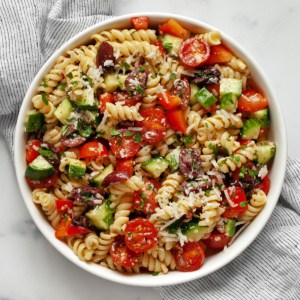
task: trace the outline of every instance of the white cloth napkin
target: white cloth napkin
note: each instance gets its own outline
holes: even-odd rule
[[[175,286],[156,288],[163,299],[220,299],[224,300],[239,299],[300,299],[300,180],[299,176],[300,164],[296,159],[289,158],[285,183],[280,200],[269,222],[260,235],[245,252],[224,268],[204,278],[191,282]],[[57,48],[71,37],[86,28],[113,15],[111,1],[107,0],[59,0],[55,1],[43,0],[1,1],[0,18],[1,23],[0,30],[1,41],[0,50],[0,127],[8,142],[11,152],[13,152],[13,137],[16,120],[20,105],[27,89],[35,75],[46,60]],[[118,9],[118,1],[115,1],[115,8]]]

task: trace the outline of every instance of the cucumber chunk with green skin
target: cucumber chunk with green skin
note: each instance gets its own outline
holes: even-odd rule
[[[236,228],[235,224],[236,226],[236,220],[232,219],[229,219],[225,226],[225,232],[227,236],[232,237],[235,235]]]
[[[207,231],[208,227],[209,226],[200,226],[198,225],[199,221],[199,219],[195,218],[190,221],[186,223],[183,224],[181,229],[182,233],[182,234],[186,235],[189,241],[193,241],[196,242],[200,240]]]
[[[245,121],[241,130],[241,138],[244,139],[257,139],[259,135],[260,129],[260,123],[258,120],[254,119],[249,119]]]
[[[114,168],[112,164],[109,164],[111,165],[106,166],[103,171],[99,174],[95,175],[92,179],[92,185],[97,187],[101,187],[102,183],[105,178],[106,177],[114,171]]]
[[[51,177],[55,172],[55,170],[53,166],[41,155],[40,155],[32,161],[27,167],[25,172],[25,176],[31,179],[35,180],[39,180]]]
[[[167,169],[169,165],[169,161],[163,158],[159,157],[157,158],[152,158],[148,160],[141,165],[142,168],[150,173],[155,177],[153,178],[158,178],[161,174],[162,173]]]
[[[68,167],[68,174],[70,178],[75,179],[80,179],[85,175],[86,171],[86,164],[82,161],[75,159],[70,159],[70,163]]]
[[[168,52],[174,53],[174,54],[178,55],[180,47],[183,41],[183,39],[167,34],[165,34],[162,40],[162,44],[164,49]]]
[[[45,122],[45,118],[43,114],[39,112],[34,112],[36,113],[32,113],[28,114],[28,117],[26,125],[26,132],[34,132],[39,130],[42,129]]]
[[[269,111],[266,107],[266,109],[264,109],[251,113],[250,116],[252,118],[259,120],[260,124],[261,124],[261,128],[266,128],[270,126],[270,118]]]
[[[233,113],[236,111],[238,104],[238,99],[236,95],[232,93],[227,93],[223,95],[221,99],[220,106],[221,109],[225,109],[227,111],[231,113]]]
[[[87,212],[85,215],[89,220],[90,224],[96,227],[97,229],[102,230],[108,230],[110,226],[113,222],[113,214],[115,210],[111,208],[110,207],[110,201],[106,201],[100,205],[97,206],[93,209]]]
[[[72,104],[69,99],[64,99],[59,105],[55,111],[54,114],[61,123],[65,125],[68,123],[67,121],[71,114],[73,110],[73,108]]]
[[[198,101],[196,97],[195,97],[197,93],[200,89],[195,83],[191,83],[190,85],[191,91],[190,100],[190,104],[193,105],[197,103]]]
[[[98,100],[94,97],[93,89],[88,89],[84,90],[81,100],[76,102],[77,107],[81,109],[82,110],[96,110],[96,112],[99,108],[99,104]]]
[[[120,81],[118,77],[115,73],[108,73],[104,75],[105,91],[110,93],[114,91],[119,87],[120,83]]]
[[[203,106],[207,109],[209,109],[213,104],[217,102],[217,100],[212,93],[209,92],[206,88],[202,88],[197,92],[195,96],[196,98],[200,103]]]
[[[262,142],[258,142],[256,146],[256,150],[257,162],[260,164],[266,164],[270,159],[274,157],[276,151],[276,147],[274,143],[270,141],[260,141]]]
[[[174,171],[178,169],[179,168],[179,164],[180,156],[181,147],[177,147],[177,148],[171,151],[165,158],[167,160],[168,160],[171,171]]]
[[[240,97],[240,96],[242,92],[242,80],[229,78],[222,78],[220,82],[220,95],[221,97],[225,95],[226,94],[231,93],[238,97]]]

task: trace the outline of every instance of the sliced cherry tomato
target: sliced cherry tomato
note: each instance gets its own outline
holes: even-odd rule
[[[268,194],[270,189],[271,183],[269,176],[270,175],[266,175],[261,183],[256,186],[257,189],[260,189],[264,191],[266,195]]]
[[[203,240],[206,245],[210,248],[215,249],[222,249],[229,243],[232,238],[223,233],[219,233],[218,231],[213,231],[215,232],[212,232],[208,239],[205,239]]]
[[[230,200],[229,202],[228,200],[229,208],[228,210],[227,208],[223,214],[224,217],[229,218],[236,218],[240,216],[244,215],[248,208],[248,205],[244,188],[240,187],[229,187],[231,188],[226,188],[224,189],[224,193],[228,193]]]
[[[109,144],[111,148],[112,151],[117,158],[132,158],[133,156],[137,154],[141,147],[141,145],[140,141],[135,140],[136,136],[136,134],[126,129],[119,129],[120,134],[113,137],[109,139]]]
[[[246,140],[239,139],[238,142],[239,142],[241,146],[246,146],[253,140],[249,139],[244,139]]]
[[[75,235],[84,234],[90,232],[90,230],[86,228],[79,226],[74,226],[71,221],[71,217],[68,215],[61,220],[57,227],[55,232],[55,236],[58,238],[62,238],[71,236]]]
[[[78,157],[81,158],[95,158],[100,157],[98,156],[104,157],[108,156],[109,152],[108,151],[102,143],[96,141],[92,141],[85,144],[81,147]]]
[[[158,48],[158,49],[162,55],[165,55],[165,51],[163,47],[162,42],[158,42],[155,44]]]
[[[129,106],[133,106],[136,105],[139,101],[140,103],[140,98],[137,96],[132,96],[126,92],[115,92],[113,95],[115,104],[117,102],[123,103],[121,104],[124,105]]]
[[[183,39],[187,39],[189,35],[189,32],[181,26],[178,22],[173,19],[169,19],[168,21],[164,23],[160,26],[159,31],[163,33],[172,35]]]
[[[184,113],[183,111],[179,109],[174,109],[176,110],[171,110],[166,112],[167,120],[170,126],[174,129],[183,133],[185,133],[187,129],[187,124],[184,117]]]
[[[243,92],[241,96],[238,100],[238,109],[239,111],[250,112],[254,112],[265,108],[269,105],[267,101],[261,94],[254,90],[247,90]]]
[[[137,253],[141,253],[150,249],[156,244],[157,240],[157,231],[152,223],[145,219],[135,219],[129,222],[128,221],[125,231],[125,242],[128,248]]]
[[[121,171],[127,173],[130,178],[132,176],[134,172],[133,167],[133,161],[129,159],[119,159],[121,160],[117,160],[116,167],[116,171]]]
[[[125,267],[131,267],[137,264],[138,264],[141,254],[133,251],[127,247],[124,240],[124,236],[118,236],[112,244],[110,248],[110,254],[115,264]]]
[[[129,20],[131,21],[131,26],[136,30],[147,30],[149,25],[149,18],[147,17],[133,17]]]
[[[190,67],[196,67],[200,65],[205,62],[208,58],[210,54],[210,48],[206,42],[199,38],[190,38],[185,41],[182,44],[179,51],[179,55],[181,62]]]
[[[26,160],[29,164],[30,163],[36,158],[40,155],[38,151],[40,147],[41,143],[40,141],[36,140],[29,142],[26,146]]]
[[[144,141],[148,143],[155,143],[161,140],[165,136],[166,130],[166,118],[164,112],[160,109],[156,108],[153,108],[149,109],[144,110],[146,111],[141,112],[141,114],[144,119],[143,121],[137,122],[136,121],[136,126],[141,127],[143,128],[142,135],[143,141]]]
[[[171,95],[172,94],[168,91],[166,91],[165,94],[159,93],[157,96],[160,103],[163,106],[168,110],[173,109],[177,107],[181,104],[181,99],[180,97]]]
[[[106,103],[112,103],[114,102],[114,98],[112,94],[108,93],[103,93],[105,94],[100,94],[99,96],[100,112],[101,114],[105,114],[104,113],[106,109]]]
[[[137,210],[141,211],[146,214],[149,215],[153,214],[158,206],[158,205],[155,200],[155,197],[157,193],[154,191],[155,187],[153,183],[149,181],[145,181],[145,190],[139,190],[134,192],[132,201],[133,203],[133,207]]]
[[[58,199],[60,200],[56,200],[56,207],[59,213],[65,212],[69,210],[72,210],[74,202],[70,200],[64,200]]]
[[[51,177],[40,180],[34,180],[27,177],[25,177],[26,180],[29,185],[33,188],[48,188],[54,186],[58,177],[58,175],[56,171]]]
[[[209,57],[205,63],[206,64],[216,64],[216,63],[220,64],[229,62],[232,59],[233,55],[229,50],[222,45],[219,45],[215,46],[211,46],[210,56]]]
[[[160,189],[162,184],[157,180],[155,179],[148,179],[148,180],[153,186],[154,187],[150,186],[149,185],[149,189],[151,189],[155,192],[157,193],[159,189]]]
[[[203,247],[201,243],[199,242],[190,242],[186,243],[182,246],[178,245],[176,246],[172,249],[172,253],[176,262],[176,266],[177,270],[184,272],[188,272],[197,270],[200,268],[204,261],[205,257],[205,252]]]

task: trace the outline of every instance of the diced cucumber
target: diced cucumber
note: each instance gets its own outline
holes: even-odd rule
[[[77,159],[70,159],[70,163],[68,167],[68,174],[70,178],[74,179],[78,179],[82,178],[85,174],[86,170],[86,166],[85,162],[81,161]]]
[[[93,209],[87,212],[85,215],[89,220],[90,224],[96,227],[97,229],[102,230],[108,230],[110,226],[113,222],[113,214],[115,210],[111,208],[108,201],[106,201],[100,205],[97,206]]]
[[[235,235],[236,228],[235,223],[236,225],[236,220],[232,219],[229,219],[225,226],[225,232],[227,236],[232,237]]]
[[[169,166],[172,172],[178,169],[179,167],[179,160],[181,148],[178,145],[178,147],[170,152],[165,158],[167,161],[168,159]]]
[[[110,93],[114,91],[119,87],[120,83],[119,79],[115,73],[108,73],[104,75],[105,91]]]
[[[201,89],[194,83],[191,83],[190,86],[191,90],[190,103],[192,105],[196,104],[198,100],[197,100],[196,96],[197,92]]]
[[[207,231],[208,227],[209,226],[200,226],[198,225],[199,221],[200,220],[195,218],[190,221],[186,223],[183,223],[182,228],[181,227],[182,234],[186,235],[189,241],[193,241],[196,242],[200,240]]]
[[[167,160],[163,158],[159,157],[157,158],[152,158],[143,163],[141,167],[150,173],[155,177],[153,178],[158,178],[161,174],[163,172],[168,168],[169,164],[168,160]]]
[[[67,124],[67,120],[70,116],[71,112],[72,114],[73,108],[72,104],[68,99],[64,99],[59,105],[55,111],[54,113],[57,118],[61,123],[65,125]]]
[[[238,97],[240,97],[240,96],[242,92],[242,80],[229,78],[222,78],[220,82],[220,95],[221,97],[225,95],[226,94],[231,93]]]
[[[97,187],[101,187],[101,185],[106,176],[107,176],[114,171],[114,168],[112,164],[111,164],[107,166],[106,166],[103,171],[99,174],[95,175],[92,179],[92,184]]]
[[[244,139],[257,139],[260,131],[260,123],[258,120],[254,119],[249,119],[245,121],[242,128],[242,133],[241,138]]]
[[[76,102],[76,104],[80,109],[85,110],[98,110],[99,108],[99,104],[98,100],[94,97],[94,94],[93,89],[88,89],[84,90],[81,100]]]
[[[179,52],[180,47],[183,41],[183,39],[167,34],[165,34],[162,41],[163,48],[168,52],[171,52],[171,54],[175,54],[177,56]]]
[[[129,75],[123,74],[119,74],[118,76],[119,86],[121,90],[126,90],[125,81],[128,76]]]
[[[217,100],[212,93],[209,92],[206,88],[202,88],[196,93],[195,97],[201,104],[203,106],[207,109],[211,107],[213,104],[217,102]]]
[[[34,132],[39,130],[42,129],[45,122],[45,118],[43,114],[39,112],[32,112],[34,113],[29,113],[26,125],[26,132]]]
[[[232,93],[227,93],[223,95],[221,99],[220,106],[221,109],[225,109],[227,111],[231,113],[233,113],[236,111],[238,104],[238,99],[236,95]]]
[[[172,234],[176,234],[176,235],[178,234],[178,230],[182,222],[183,218],[183,217],[179,219],[178,219],[172,223],[172,224],[167,227],[168,232]]]
[[[276,147],[274,143],[270,141],[260,141],[262,142],[258,142],[256,146],[257,146],[256,154],[257,156],[257,162],[260,164],[266,164],[270,159],[274,157],[276,151]]]
[[[260,124],[261,124],[261,128],[266,128],[270,126],[270,120],[269,111],[266,107],[266,109],[264,109],[251,113],[250,116],[252,118],[259,120]]]
[[[32,161],[27,167],[25,172],[25,176],[31,179],[35,180],[39,180],[51,177],[55,172],[55,170],[53,166],[41,155],[40,155]]]

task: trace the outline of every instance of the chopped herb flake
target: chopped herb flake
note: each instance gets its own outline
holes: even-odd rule
[[[48,105],[49,104],[48,100],[46,96],[46,93],[44,92],[40,95],[42,96],[42,100],[45,105]]]
[[[66,76],[70,79],[73,79],[73,75],[71,71],[70,74],[69,72]]]

